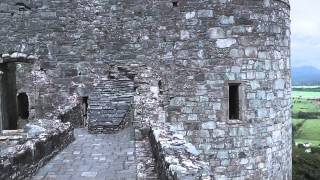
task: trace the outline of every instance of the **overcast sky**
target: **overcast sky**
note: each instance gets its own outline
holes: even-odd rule
[[[290,0],[291,6],[292,33],[292,64],[294,67],[303,65],[314,66],[320,69],[320,0]]]

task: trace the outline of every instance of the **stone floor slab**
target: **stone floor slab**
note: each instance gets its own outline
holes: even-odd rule
[[[84,129],[75,129],[75,136],[76,140],[54,158],[45,166],[39,170],[38,174],[33,177],[32,180],[70,180],[93,179],[104,179],[108,180],[112,178],[116,180],[125,179],[136,179],[137,174],[136,169],[137,164],[135,154],[135,144],[133,131],[130,127],[115,134],[103,134],[96,135],[90,134]]]

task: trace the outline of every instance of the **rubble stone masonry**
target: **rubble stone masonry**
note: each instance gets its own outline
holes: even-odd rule
[[[57,117],[62,109],[71,105],[73,100],[88,96],[89,108],[89,127],[98,132],[90,123],[109,124],[98,119],[90,120],[90,112],[95,118],[104,117],[90,111],[90,102],[97,104],[109,117],[113,117],[112,123],[123,124],[119,120],[134,108],[134,117],[132,121],[137,136],[148,130],[157,133],[163,127],[160,134],[178,134],[180,140],[197,153],[190,156],[199,164],[206,164],[213,178],[218,179],[291,179],[291,106],[290,21],[290,6],[288,0],[68,0],[1,0],[0,5],[0,54],[18,52],[35,55],[39,58],[32,64],[18,63],[17,68],[17,92],[25,92],[29,98],[31,116],[35,118],[48,118]],[[236,85],[238,90],[236,116],[230,116],[230,85]],[[171,146],[174,150],[174,143],[164,144],[152,145],[153,150],[161,151],[162,145],[170,146],[159,159],[164,159]],[[116,87],[122,91],[109,96],[107,90],[103,89],[105,83],[105,87]],[[119,109],[106,109],[101,105],[110,103]],[[153,141],[162,141],[156,134],[149,138]],[[174,154],[180,159],[189,151]],[[97,94],[101,88],[106,94]],[[170,133],[161,132],[170,128]],[[184,171],[176,167],[173,171]],[[105,102],[98,102],[99,98]],[[112,74],[117,69],[116,75]]]

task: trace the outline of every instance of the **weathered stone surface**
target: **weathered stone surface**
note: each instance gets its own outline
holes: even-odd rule
[[[136,172],[137,162],[136,156],[134,151],[135,149],[135,144],[133,130],[131,127],[113,134],[101,135],[103,134],[95,135],[90,134],[84,129],[75,129],[75,141],[73,142],[41,169],[31,180],[44,179],[68,179],[72,180],[87,179],[112,179],[116,180],[118,179],[135,180],[137,176]]]
[[[133,101],[134,91],[134,84],[132,80],[125,78],[117,77],[117,79],[109,79],[112,77],[108,77],[110,78],[101,80],[99,84],[94,87],[94,91],[90,93],[90,97],[88,103],[88,130],[93,133],[104,133],[116,131],[125,127],[128,123],[132,121],[132,109],[131,105]]]
[[[216,28],[209,28],[208,30],[209,38],[214,39],[223,38],[225,37],[225,33],[223,29],[224,28],[218,27],[214,27]]]
[[[19,133],[15,135],[11,134],[11,135],[7,137],[12,139],[6,142],[0,142],[0,179],[21,179],[30,178],[40,168],[55,155],[62,149],[66,147],[74,139],[73,134],[73,127],[69,124],[63,124],[46,119],[42,119],[33,124],[29,124],[27,129],[21,131],[24,133]],[[16,137],[15,140],[11,138]],[[24,136],[20,137],[19,134]],[[0,137],[2,137],[1,133]]]
[[[174,134],[176,133],[169,130],[171,129],[165,126],[159,127],[153,127],[150,133],[151,146],[157,162],[157,167],[159,174],[160,179],[166,179],[170,180],[181,179],[187,179],[192,177],[194,179],[212,179],[213,177],[208,163],[203,160],[200,160],[199,151],[191,144],[186,142],[182,134]]]
[[[227,38],[229,39],[218,39],[216,43],[217,47],[220,48],[226,48],[230,47],[236,43],[236,40],[232,38]]]
[[[59,116],[58,118],[61,119],[61,120],[63,123],[70,122],[73,127],[75,128],[79,128],[84,127],[83,120],[83,113],[81,107],[82,109],[80,102],[79,104],[71,109],[60,115]]]
[[[187,0],[174,2],[170,1],[129,1],[125,0],[109,1],[96,0],[68,1],[63,0],[47,1],[30,1],[4,0],[0,4],[1,38],[0,51],[2,64],[6,58],[28,58],[31,53],[36,57],[33,64],[17,63],[17,91],[27,93],[30,104],[30,120],[34,117],[52,119],[71,110],[78,105],[79,97],[97,98],[91,102],[93,107],[95,102],[114,102],[129,91],[127,89],[117,94],[101,93],[108,97],[106,101],[94,94],[100,90],[99,86],[112,88],[112,83],[120,79],[111,67],[129,67],[122,69],[133,88],[129,87],[133,100],[117,106],[102,103],[96,107],[103,108],[91,113],[101,118],[91,120],[103,123],[102,127],[95,126],[102,133],[107,122],[119,122],[111,119],[123,119],[123,114],[131,104],[133,116],[132,122],[139,136],[152,127],[171,126],[172,134],[184,134],[183,140],[187,143],[191,143],[200,154],[201,159],[209,168],[215,179],[291,179],[291,150],[290,95],[291,91],[290,70],[290,53],[289,40],[290,31],[289,4],[288,0],[237,0],[201,1]],[[190,161],[184,158],[184,162],[175,163],[183,156],[176,152],[173,144],[169,144],[165,153],[160,149],[154,149],[154,154],[164,154],[158,163],[170,162],[172,166],[159,173],[179,172],[184,179],[193,179],[187,165]],[[241,119],[231,120],[228,115],[228,83],[241,83]],[[104,118],[99,112],[106,112],[108,117]],[[105,108],[111,107],[110,114]],[[119,112],[112,112],[116,108]],[[182,140],[179,135],[177,139]]]

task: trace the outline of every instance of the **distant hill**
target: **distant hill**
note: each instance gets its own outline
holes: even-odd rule
[[[292,81],[294,86],[313,85],[320,85],[320,70],[312,66],[303,66],[301,67],[293,67],[292,70]]]

